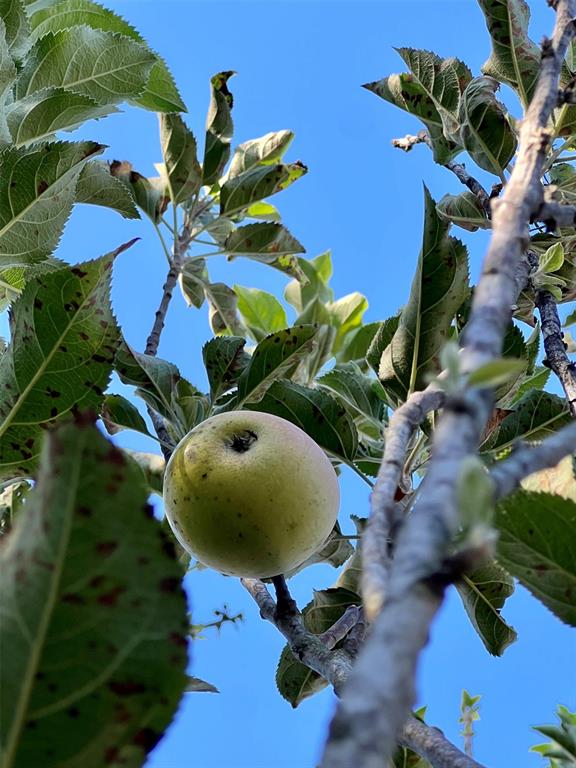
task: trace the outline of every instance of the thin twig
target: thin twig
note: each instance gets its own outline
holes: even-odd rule
[[[493,395],[490,389],[471,389],[448,398],[435,432],[429,470],[421,488],[418,502],[399,532],[389,580],[387,600],[358,658],[331,726],[329,738],[322,764],[323,768],[381,768],[392,756],[398,735],[415,698],[414,678],[419,654],[427,642],[430,625],[443,601],[445,584],[432,578],[445,560],[459,524],[459,515],[455,490],[463,459],[475,452],[483,429],[492,410]],[[492,237],[475,294],[461,355],[463,371],[474,370],[500,356],[504,337],[518,293],[517,269],[528,243],[528,224],[542,203],[543,193],[540,179],[550,139],[546,127],[557,101],[559,76],[566,51],[575,31],[576,0],[560,0],[553,40],[543,44],[541,69],[533,97],[521,126],[519,156],[501,198],[492,201]]]
[[[483,768],[480,764],[471,757],[462,752],[449,741],[440,730],[427,725],[415,717],[411,717],[404,726],[400,736],[400,743],[416,752],[422,757],[427,760],[436,768]]]
[[[496,499],[505,497],[514,491],[525,477],[537,471],[555,466],[565,456],[576,452],[576,423],[571,423],[538,445],[526,444],[515,448],[510,457],[497,463],[491,471],[491,477],[494,484],[494,491]]]

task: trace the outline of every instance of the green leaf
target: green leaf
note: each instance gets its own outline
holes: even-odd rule
[[[205,259],[202,257],[190,257],[184,259],[181,268],[180,273],[178,278],[181,291],[188,305],[198,308],[202,306],[206,297],[205,291],[205,287],[210,281]]]
[[[443,219],[455,224],[468,231],[474,232],[480,229],[486,229],[490,228],[490,222],[485,211],[479,201],[477,196],[470,191],[466,191],[457,195],[445,194],[438,203],[436,207],[438,215]]]
[[[113,161],[110,165],[110,174],[124,183],[132,197],[140,209],[156,224],[160,222],[169,202],[169,197],[161,179],[155,178],[150,179],[133,170],[131,163],[124,161]]]
[[[195,677],[188,677],[188,680],[185,691],[187,692],[218,693],[220,692],[214,685],[199,678]]]
[[[552,740],[548,743],[535,746],[530,749],[550,759],[550,768],[576,768],[576,713],[572,713],[565,706],[559,705],[557,712],[560,722],[560,727],[550,725],[532,726],[537,731]]]
[[[116,107],[109,105],[103,106],[98,104],[91,97],[58,88],[49,88],[29,95],[10,104],[5,110],[7,125],[15,146],[20,147],[47,139],[52,139],[57,131],[71,131],[89,120],[103,117],[118,111]]]
[[[362,563],[362,539],[360,538],[357,543],[353,554],[340,574],[334,586],[343,588],[349,591],[357,594],[361,594]],[[362,537],[367,522],[367,518],[361,518],[355,515],[350,515],[351,519],[355,526],[356,534]]]
[[[497,387],[517,377],[527,369],[527,360],[507,357],[494,360],[481,366],[470,373],[468,377],[468,385],[480,388]]]
[[[143,398],[145,402],[166,419],[170,420],[173,416],[172,405],[172,398],[175,387],[181,378],[178,368],[172,364],[155,356],[139,353],[132,349],[123,339],[117,351],[114,365],[115,369],[123,383],[137,387],[136,394]]]
[[[354,548],[347,539],[343,537],[338,521],[324,544],[323,544],[319,550],[312,555],[295,569],[285,574],[286,578],[290,578],[299,572],[312,565],[320,563],[328,564],[335,568],[341,567],[350,557],[354,553]]]
[[[115,256],[133,243],[129,243],[99,259],[37,276],[25,288],[20,298],[13,306],[13,329],[10,347],[0,359],[0,386],[4,395],[0,404],[0,479],[31,475],[35,468],[45,427],[55,419],[65,417],[72,409],[98,409],[109,381],[118,341],[118,331],[110,304],[110,287],[111,269]]]
[[[202,355],[208,378],[211,398],[213,402],[221,395],[233,388],[237,382],[238,378],[250,360],[250,356],[244,351],[245,342],[243,338],[232,336],[221,336],[209,340],[202,349]]]
[[[487,650],[492,655],[500,656],[517,638],[517,632],[501,617],[501,611],[506,600],[514,591],[514,580],[504,569],[495,562],[490,562],[464,575],[460,581],[455,584],[471,622]]]
[[[18,297],[21,293],[26,283],[32,278],[50,271],[66,266],[66,262],[50,257],[37,264],[27,265],[16,267],[0,268],[0,310],[2,310]]]
[[[94,161],[86,164],[79,177],[76,187],[76,202],[101,206],[110,208],[121,214],[125,218],[137,220],[140,216],[135,206],[133,197],[128,187],[117,178],[111,175],[109,165],[100,161]]]
[[[381,323],[371,342],[366,355],[366,359],[369,365],[377,375],[384,350],[390,345],[399,325],[400,318],[400,314],[389,318]]]
[[[130,457],[134,461],[139,465],[144,475],[148,489],[151,493],[155,493],[162,496],[163,490],[163,479],[166,462],[163,456],[151,453],[134,451],[125,449],[125,451]]]
[[[301,325],[285,329],[267,336],[257,345],[248,364],[238,380],[237,408],[247,403],[256,403],[260,401],[271,384],[276,380],[283,377],[305,355],[311,350],[317,330],[314,326]]]
[[[562,243],[558,242],[548,248],[539,258],[539,264],[538,271],[544,273],[550,273],[558,271],[564,265],[564,249]]]
[[[409,300],[401,313],[398,327],[390,343],[384,350],[380,361],[379,378],[386,391],[401,402],[405,401],[410,393],[424,388],[427,384],[429,375],[439,372],[438,355],[449,336],[453,318],[469,293],[468,280],[467,251],[463,244],[448,235],[448,224],[437,215],[435,201],[425,187],[425,216],[423,242]]]
[[[204,286],[205,294],[210,307],[209,316],[209,320],[211,328],[215,335],[247,336],[246,330],[240,319],[237,310],[237,297],[234,291],[230,287],[223,283],[209,283]]]
[[[546,392],[535,390],[531,390],[518,401],[513,411],[504,418],[498,429],[482,446],[482,451],[500,451],[508,447],[515,441],[520,439],[534,441],[543,439],[563,426],[570,422],[570,416],[564,399]]]
[[[266,335],[284,329],[288,326],[285,310],[275,296],[259,289],[243,287],[235,284],[234,290],[238,298],[238,310],[249,331],[257,342],[261,341]]]
[[[116,104],[138,96],[143,92],[156,57],[144,46],[123,35],[91,28],[87,26],[77,26],[55,32],[49,32],[36,41],[29,53],[16,85],[16,98],[20,99],[47,88],[60,88],[90,97],[99,105]]]
[[[2,701],[5,766],[68,765],[75,768],[98,768],[112,760],[141,765],[172,719],[185,686],[187,610],[185,595],[180,585],[181,573],[172,544],[165,539],[146,502],[147,492],[139,469],[92,426],[70,424],[47,435],[38,481],[2,552],[2,570],[6,588],[2,590]]]
[[[567,316],[563,325],[563,328],[567,328],[572,326],[576,324],[576,310],[572,312]]]
[[[295,708],[303,701],[326,688],[328,684],[326,680],[297,660],[290,650],[289,646],[285,646],[280,657],[276,673],[276,685],[281,696]]]
[[[527,106],[533,94],[540,69],[541,54],[539,48],[528,36],[528,27],[530,16],[529,4],[524,0],[477,0],[484,15],[492,42],[492,54],[482,67],[483,73],[509,85],[517,91],[524,107]]]
[[[362,318],[365,312],[368,308],[368,302],[365,296],[358,292],[354,292],[339,299],[326,304],[326,308],[330,316],[331,320],[337,331],[334,343],[334,351],[338,352],[343,345],[346,338],[349,333],[358,329],[362,323]]]
[[[330,455],[346,463],[350,463],[356,455],[358,444],[357,433],[353,422],[346,410],[327,392],[317,389],[310,389],[290,381],[282,380],[273,383],[267,390],[261,401],[247,405],[249,409],[267,412],[284,418],[300,427],[304,431]]]
[[[197,146],[196,141],[192,133],[178,114],[160,114],[160,136],[162,152],[171,199],[174,204],[180,203],[190,198],[199,191],[202,181],[202,169],[197,158]]]
[[[271,132],[259,138],[251,140],[239,145],[234,152],[227,175],[228,179],[235,177],[255,166],[259,165],[279,163],[288,147],[293,139],[294,135],[289,129],[276,132]]]
[[[261,219],[271,221],[280,221],[281,217],[279,212],[275,206],[266,202],[258,202],[253,204],[246,209],[245,215],[250,218]]]
[[[233,123],[231,115],[231,111],[233,104],[233,96],[227,85],[228,80],[237,73],[233,71],[223,71],[211,77],[211,98],[206,123],[206,134],[203,167],[203,184],[209,186],[218,181],[228,160],[230,153],[230,144],[233,133]]]
[[[553,494],[518,491],[497,506],[496,525],[500,534],[497,545],[496,555],[499,562],[563,622],[576,627],[576,559],[574,555],[574,543],[576,539],[576,503]]]
[[[101,410],[101,416],[107,431],[110,435],[114,435],[125,429],[131,429],[147,436],[151,436],[147,427],[146,423],[138,410],[131,402],[121,395],[109,394],[104,398]]]
[[[308,309],[319,299],[323,302],[333,300],[333,292],[328,286],[332,271],[331,254],[329,250],[310,260],[299,258],[298,264],[303,275],[303,279],[295,279],[286,286],[285,293],[286,300],[301,314]]]
[[[367,418],[373,422],[378,432],[382,429],[382,423],[384,408],[384,404],[373,388],[374,380],[365,375],[354,363],[343,365],[338,365],[316,380],[319,386],[329,391],[342,402],[354,418],[360,417]]]
[[[16,60],[22,59],[25,55],[30,45],[30,24],[23,3],[19,0],[0,0],[0,18],[4,24],[6,39],[11,57]]]
[[[252,204],[279,192],[307,173],[307,168],[300,161],[294,163],[257,166],[252,168],[236,177],[229,179],[223,184],[220,195],[220,213],[229,215],[247,208]]]
[[[367,362],[366,358],[371,344],[381,326],[381,322],[372,322],[361,326],[349,334],[348,334],[336,356],[339,363],[354,362],[364,368]]]
[[[277,223],[266,222],[264,223],[254,223],[239,227],[232,232],[224,241],[223,250],[232,256],[243,255],[250,256],[257,255],[259,261],[267,262],[273,265],[280,255],[304,253],[305,249],[297,239],[283,226]]]
[[[471,81],[463,94],[460,113],[462,143],[476,164],[481,168],[502,178],[503,172],[514,155],[517,144],[516,135],[509,121],[505,108],[495,97],[495,91],[498,86],[497,81],[490,77],[478,77]]]
[[[6,148],[0,154],[0,266],[4,269],[9,267],[34,264],[43,260],[55,249],[74,202],[76,182],[87,161],[102,151],[103,146],[93,142],[68,143],[64,142],[54,142],[29,149]]]
[[[147,47],[146,41],[134,28],[119,15],[90,0],[65,0],[56,4],[52,2],[32,14],[31,21],[34,39],[38,39],[50,32],[55,32],[79,25],[86,25],[93,29],[120,34]],[[132,101],[143,108],[159,112],[182,112],[186,110],[173,78],[162,58],[157,54],[153,53],[155,61],[150,72],[144,91]]]

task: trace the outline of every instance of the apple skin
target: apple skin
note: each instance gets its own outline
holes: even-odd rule
[[[336,473],[322,449],[302,430],[285,419],[258,411],[236,411],[212,416],[190,431],[178,444],[167,465],[164,480],[164,500],[166,516],[177,539],[187,551],[201,562],[226,575],[257,578],[271,577],[288,572],[300,565],[324,543],[336,522],[339,505],[339,487]]]

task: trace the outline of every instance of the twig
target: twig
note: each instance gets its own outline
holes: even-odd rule
[[[480,764],[471,757],[463,753],[448,740],[441,731],[422,722],[414,717],[410,717],[400,734],[400,743],[416,752],[431,763],[435,768],[483,768]]]
[[[346,638],[349,634],[358,624],[363,623],[362,610],[360,606],[350,605],[346,610],[344,614],[327,630],[318,637],[327,648],[332,649],[340,642]],[[346,650],[350,653],[349,645],[346,645]]]
[[[533,221],[541,221],[545,223],[549,232],[557,228],[573,228],[576,224],[576,206],[563,204],[553,201],[543,202],[533,217]]]
[[[494,491],[496,499],[505,497],[514,491],[525,477],[540,470],[555,466],[559,461],[567,455],[576,452],[576,423],[571,423],[538,445],[528,444],[517,447],[510,457],[497,463],[490,473],[494,484]]]
[[[395,411],[391,418],[386,432],[385,447],[375,486],[371,495],[371,513],[362,542],[362,590],[364,607],[369,621],[373,620],[379,613],[384,601],[390,564],[389,541],[394,522],[395,495],[402,475],[407,447],[415,431],[425,419],[428,413],[442,407],[445,393],[434,385],[429,385],[426,390],[412,394],[406,402]]]
[[[379,768],[391,758],[399,732],[414,700],[414,679],[418,657],[428,638],[429,627],[443,600],[444,587],[429,578],[437,572],[449,551],[459,519],[455,488],[462,460],[475,452],[481,434],[492,410],[492,390],[472,390],[448,398],[435,433],[429,471],[422,485],[418,503],[399,532],[388,585],[388,597],[358,658],[331,726],[329,739],[322,764],[323,768]],[[521,128],[518,158],[501,198],[492,201],[492,237],[475,294],[461,358],[463,371],[473,370],[500,356],[504,336],[518,293],[517,269],[528,243],[528,223],[542,203],[543,194],[540,180],[550,137],[546,129],[557,99],[559,77],[566,50],[575,30],[576,0],[560,0],[553,40],[543,44],[541,69],[535,91]]]
[[[256,579],[242,579],[241,582],[259,606],[261,616],[272,623],[286,638],[293,653],[310,668],[323,676],[333,687],[336,695],[340,695],[341,689],[351,671],[354,653],[345,649],[330,650],[322,639],[328,637],[328,632],[318,636],[306,630],[301,615],[296,608],[283,577],[272,580],[276,590],[284,604],[290,606],[288,616],[283,616],[264,583]],[[483,768],[480,764],[468,757],[447,740],[441,731],[425,724],[410,716],[400,734],[400,743],[408,747],[428,760],[434,768]],[[360,608],[356,610],[358,622],[351,628],[349,638],[356,629],[363,634],[365,627]],[[340,622],[337,622],[329,631],[333,631]],[[348,616],[352,617],[352,612],[347,611]],[[361,639],[361,633],[354,640]],[[344,628],[341,624],[339,631]]]
[[[459,181],[469,189],[478,199],[488,217],[490,218],[490,201],[491,197],[481,184],[467,172],[463,163],[458,163],[450,161],[443,165],[449,170],[455,174]],[[421,143],[425,143],[430,148],[432,148],[430,137],[426,130],[421,130],[415,135],[408,134],[402,138],[393,139],[391,144],[395,147],[407,152],[411,151],[414,146]]]
[[[168,271],[164,285],[160,304],[155,314],[155,319],[150,333],[146,342],[145,350],[145,354],[155,356],[157,353],[161,335],[165,324],[166,315],[172,298],[173,291],[178,279],[179,271],[179,266],[172,262]]]

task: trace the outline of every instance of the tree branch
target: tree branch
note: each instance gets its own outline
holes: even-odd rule
[[[469,189],[477,198],[488,216],[490,218],[490,199],[491,197],[480,183],[466,171],[464,164],[450,161],[443,165],[455,174],[459,181]],[[395,147],[407,152],[411,151],[414,146],[421,143],[425,143],[431,150],[432,147],[430,137],[426,130],[421,130],[415,135],[408,134],[402,138],[393,139],[391,144]]]
[[[380,768],[393,754],[398,734],[408,715],[415,697],[414,680],[419,653],[427,642],[429,627],[443,600],[445,582],[435,578],[446,558],[459,522],[455,488],[462,460],[475,452],[483,429],[492,410],[493,396],[492,391],[472,389],[448,398],[435,433],[429,471],[422,485],[418,503],[400,530],[388,584],[388,597],[358,658],[331,726],[329,738],[322,764],[323,768]],[[473,370],[500,356],[504,337],[518,293],[517,268],[528,243],[528,223],[542,203],[543,194],[540,180],[550,139],[546,126],[557,101],[559,77],[566,50],[573,35],[576,0],[559,0],[553,41],[543,44],[541,69],[533,98],[522,123],[517,161],[501,198],[492,201],[492,237],[475,294],[470,318],[465,332],[462,365],[464,371]]]
[[[540,314],[542,333],[546,355],[546,361],[559,380],[564,391],[571,415],[576,419],[576,364],[570,360],[567,354],[560,320],[555,299],[548,291],[537,291],[535,297],[535,302]],[[535,254],[529,253],[529,260],[532,267],[538,267],[538,258]]]
[[[407,448],[411,438],[416,430],[424,421],[428,413],[441,407],[446,395],[435,385],[430,385],[426,390],[412,394],[407,401],[394,412],[386,429],[384,454],[380,465],[376,482],[371,495],[371,514],[362,540],[362,591],[364,608],[369,621],[375,620],[384,602],[391,559],[389,545],[392,530],[394,526],[395,496],[402,475]]]
[[[439,729],[427,725],[414,717],[410,717],[402,730],[400,737],[400,742],[403,746],[408,747],[427,760],[436,768],[482,768],[481,764],[462,752],[449,741]]]
[[[331,629],[319,636],[313,634],[305,628],[301,615],[289,593],[284,577],[277,577],[272,580],[279,600],[276,604],[263,581],[255,579],[240,579],[242,583],[258,605],[262,617],[272,623],[287,640],[292,652],[307,666],[323,676],[333,687],[336,695],[340,695],[341,688],[350,673],[354,655],[344,649],[330,649],[324,641],[332,642],[337,634],[341,634],[346,626],[350,627],[349,638],[358,627],[362,635],[365,628],[361,609],[355,607],[356,621],[351,627],[353,612],[349,609]],[[480,764],[471,759],[446,739],[442,732],[410,716],[400,734],[400,743],[426,758],[434,768],[483,768]]]
[[[522,479],[537,471],[555,466],[562,458],[571,453],[576,453],[576,423],[571,423],[538,445],[526,444],[516,448],[510,457],[497,463],[490,473],[494,484],[495,498],[502,498],[510,494],[519,486]]]

